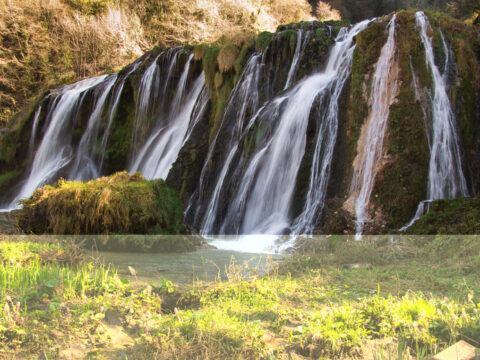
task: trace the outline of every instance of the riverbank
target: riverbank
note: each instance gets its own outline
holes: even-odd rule
[[[309,245],[310,253],[302,255],[295,255],[279,264],[272,261],[268,275],[260,276],[256,267],[233,262],[223,270],[225,281],[196,282],[181,287],[159,275],[150,283],[131,281],[118,274],[111,264],[101,264],[73,244],[39,244],[26,241],[12,242],[5,238],[0,243],[0,289],[2,301],[0,309],[0,358],[99,359],[205,359],[302,359],[306,358],[345,359],[425,359],[458,340],[463,339],[478,347],[480,336],[480,242],[477,237],[417,237],[393,243],[387,240],[351,242],[339,237],[327,237]]]

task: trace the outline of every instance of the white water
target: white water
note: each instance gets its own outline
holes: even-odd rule
[[[69,178],[81,181],[89,180],[100,176],[100,171],[95,160],[95,147],[101,122],[101,117],[109,95],[117,79],[117,75],[110,76],[103,86],[96,91],[102,91],[89,118],[86,130],[84,132],[77,149],[74,156],[73,165],[70,171]]]
[[[130,172],[140,171],[146,179],[153,179],[160,178],[165,179],[182,146],[185,142],[189,133],[190,124],[197,122],[202,113],[197,114],[196,119],[192,117],[196,105],[199,100],[200,94],[205,85],[204,73],[199,76],[189,92],[186,85],[191,63],[194,55],[190,55],[177,86],[174,98],[167,114],[158,114],[166,119],[156,120],[159,124],[157,129],[153,130],[151,135],[139,152],[130,168]],[[202,109],[206,104],[206,99],[203,97]]]
[[[310,234],[312,233],[316,224],[322,213],[324,207],[326,192],[330,176],[330,172],[334,149],[336,141],[338,128],[338,103],[343,87],[351,72],[351,64],[355,47],[352,43],[352,38],[369,25],[369,20],[360,24],[349,32],[344,29],[342,29],[337,38],[337,45],[333,48],[329,63],[325,72],[332,74],[333,80],[328,84],[327,89],[322,100],[328,104],[324,113],[320,114],[320,125],[316,134],[314,155],[310,175],[309,187],[304,207],[302,212],[297,218],[294,223],[292,231],[295,234],[305,233]]]
[[[370,113],[362,129],[357,148],[358,153],[354,163],[354,173],[350,189],[350,197],[346,203],[353,205],[356,217],[356,235],[361,235],[363,231],[365,222],[368,221],[368,208],[375,181],[376,175],[381,165],[383,154],[383,146],[389,115],[389,109],[396,96],[398,87],[398,67],[395,58],[395,13],[388,25],[388,38],[381,51],[380,57],[376,65],[373,77],[372,88],[370,96]]]
[[[18,201],[28,197],[39,187],[49,182],[55,174],[56,174],[72,160],[74,154],[71,144],[71,140],[72,134],[71,129],[83,100],[86,91],[103,82],[107,76],[102,76],[84,80],[61,88],[58,93],[53,95],[57,98],[53,100],[54,105],[47,115],[46,122],[48,125],[42,140],[37,150],[27,179],[19,193],[9,207],[10,210],[20,207]]]
[[[326,101],[334,90],[338,96],[350,70],[354,47],[354,37],[369,24],[368,20],[353,27],[350,31],[342,30],[338,37],[337,42],[330,54],[326,69],[307,78],[285,93],[268,102],[250,116],[248,120],[242,117],[235,129],[244,129],[235,133],[240,134],[238,141],[232,142],[227,151],[227,157],[217,179],[215,187],[202,223],[201,232],[207,234],[215,232],[217,227],[220,194],[228,189],[224,187],[230,173],[242,168],[243,161],[236,159],[238,145],[252,127],[259,127],[265,129],[255,150],[237,182],[239,187],[234,194],[234,198],[228,201],[225,219],[220,226],[220,233],[261,234],[279,235],[290,228],[291,222],[289,215],[290,207],[299,167],[305,152],[307,126],[313,104],[322,95],[322,101]],[[255,67],[260,55],[251,59],[242,78],[245,82],[245,96],[255,93],[249,87],[257,88],[255,81],[257,74]],[[292,61],[289,73],[290,75],[299,64]],[[332,106],[331,114],[335,113],[338,104]],[[329,137],[325,129],[323,136]],[[260,243],[258,249],[266,244]],[[335,116],[331,116],[332,120],[337,120]],[[323,141],[320,136],[316,140]],[[287,82],[292,78],[288,75]],[[247,242],[253,242],[250,237]],[[278,239],[278,235],[271,238]]]
[[[297,36],[295,52],[292,61],[289,71],[284,89],[286,89],[292,85],[294,79],[299,67],[301,57],[302,57],[311,35],[311,31],[307,31],[304,38],[303,36],[304,32],[301,28],[297,32]]]
[[[130,168],[130,171],[138,159],[138,154],[145,141],[145,136],[156,126],[158,126],[159,115],[165,114],[164,108],[166,95],[166,91],[171,80],[173,72],[177,64],[179,55],[182,51],[182,48],[172,48],[159,54],[146,70],[142,76],[138,92],[136,115],[135,129],[133,137],[133,151]],[[166,74],[162,74],[164,65],[168,65]],[[162,66],[159,65],[159,61],[162,61]]]
[[[226,115],[233,111],[236,114],[233,132],[227,149],[228,155],[220,172],[213,192],[209,198],[207,209],[204,214],[200,214],[200,207],[196,208],[195,217],[202,217],[200,232],[204,234],[212,233],[214,224],[217,214],[218,201],[224,180],[232,159],[236,152],[247,113],[247,109],[251,109],[255,113],[258,107],[259,97],[258,85],[259,87],[259,72],[262,65],[262,54],[254,54],[249,60],[239,80],[238,84],[233,91],[226,108],[222,121],[225,121]],[[210,147],[200,178],[200,183],[199,187],[201,192],[204,184],[204,180],[220,133],[218,131]]]
[[[433,83],[432,118],[432,128],[428,179],[427,200],[421,202],[412,220],[399,231],[407,230],[411,225],[428,211],[428,204],[435,200],[448,198],[467,197],[469,194],[462,168],[460,147],[455,118],[447,92],[447,70],[450,64],[450,53],[442,33],[440,32],[442,40],[443,50],[445,54],[445,66],[443,74],[435,63],[434,51],[432,43],[432,37],[427,34],[432,29],[424,13],[420,11],[415,14],[417,27],[419,27],[421,40],[424,46],[426,55],[426,63],[431,72]]]

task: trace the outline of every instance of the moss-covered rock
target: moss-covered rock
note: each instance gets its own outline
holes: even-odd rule
[[[125,172],[120,172],[108,177],[101,178],[84,183],[78,182],[69,182],[62,179],[50,186],[46,186],[35,191],[32,197],[23,201],[23,208],[19,220],[19,225],[26,233],[43,234],[183,234],[187,232],[183,222],[183,210],[176,192],[166,186],[162,180],[146,181],[138,172],[131,176]]]
[[[425,119],[421,101],[417,99],[415,87],[423,91],[430,88],[432,84],[430,73],[427,69],[425,62],[425,52],[415,25],[414,12],[401,12],[397,18],[396,34],[398,47],[397,56],[399,68],[399,88],[396,100],[391,106],[387,132],[384,144],[385,163],[377,176],[372,198],[376,210],[380,210],[386,223],[386,229],[398,229],[412,217],[416,210],[418,203],[426,197],[430,153],[426,134],[430,132],[429,119]]]
[[[425,215],[414,223],[406,232],[412,234],[478,234],[480,231],[480,196],[473,198],[464,198],[449,200],[441,200],[433,202],[430,206],[430,211]]]

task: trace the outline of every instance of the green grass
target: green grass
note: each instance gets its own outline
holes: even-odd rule
[[[138,173],[131,175],[124,171],[108,177],[104,177],[84,183],[60,179],[57,183],[36,190],[32,197],[23,201],[23,208],[20,214],[19,225],[26,233],[48,234],[181,234],[185,232],[183,221],[183,213],[182,206],[176,192],[166,186],[162,180],[147,181]]]
[[[440,200],[432,203],[430,211],[417,221],[412,227],[408,229],[408,233],[415,234],[477,234],[480,228],[480,197],[464,198],[449,200]]]
[[[81,256],[74,257],[76,261],[57,262],[58,254],[78,251],[66,244],[41,244],[30,242],[0,242],[0,355],[10,358],[22,353],[49,358],[57,358],[73,347],[80,348],[85,357],[105,359],[285,359],[290,354],[310,359],[426,359],[462,338],[478,347],[480,336],[480,242],[474,238],[404,237],[396,244],[380,241],[349,242],[343,238],[315,240],[315,253],[294,256],[277,264],[271,262],[269,275],[257,276],[258,269],[232,262],[225,272],[227,280],[210,283],[195,283],[185,288],[179,288],[167,280],[158,279],[157,284],[130,284],[126,279],[120,279],[112,267],[81,261]],[[113,330],[117,325],[130,340],[124,343]],[[346,268],[346,264],[365,262],[370,265],[358,269]]]

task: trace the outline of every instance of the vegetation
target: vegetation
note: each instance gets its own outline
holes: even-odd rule
[[[228,0],[183,1],[161,0],[146,1],[80,0],[60,0],[40,1],[1,0],[0,8],[0,126],[4,126],[11,116],[46,89],[96,74],[116,71],[140,56],[155,45],[168,46],[201,43],[212,43],[224,34],[233,37],[240,33],[250,32],[273,31],[279,24],[312,19],[311,8],[305,0],[251,0],[239,2]],[[338,14],[323,6],[320,18],[338,18]]]
[[[447,12],[452,15],[463,20],[470,22],[479,23],[480,4],[479,0],[386,0],[328,0],[326,3],[338,10],[343,18],[349,19],[353,22],[357,22],[364,19],[383,16],[393,11],[416,8]],[[322,9],[325,5],[315,0],[308,0],[314,8]]]
[[[179,288],[167,280],[156,279],[149,284],[131,284],[128,280],[120,278],[112,267],[80,261],[78,257],[68,258],[59,254],[80,253],[68,244],[41,244],[5,241],[0,242],[0,290],[2,302],[0,309],[0,356],[41,355],[46,358],[69,357],[108,359],[205,359],[283,359],[287,358],[358,359],[426,359],[462,338],[479,347],[480,331],[480,283],[477,275],[480,268],[480,243],[472,240],[428,237],[403,238],[393,245],[389,240],[356,242],[340,237],[327,237],[303,245],[315,249],[315,254],[297,255],[277,265],[271,263],[269,275],[258,276],[258,269],[232,262],[225,272],[228,280],[207,284],[197,283],[185,288]]]
[[[473,235],[478,234],[480,227],[480,197],[473,198],[446,200],[440,200],[433,202],[430,206],[430,211],[425,215],[414,223],[412,227],[408,229],[408,233],[415,234],[469,234]]]
[[[66,181],[62,179],[50,186],[46,186],[35,191],[32,197],[23,201],[23,208],[19,220],[19,226],[27,233],[46,234],[182,234],[186,232],[183,222],[183,209],[176,192],[166,186],[162,180],[146,181],[138,172],[130,176],[127,172],[121,172],[108,177],[101,178],[84,183]]]
[[[377,207],[381,208],[385,219],[387,229],[398,229],[409,221],[415,212],[419,202],[426,197],[426,189],[428,181],[428,163],[430,155],[428,144],[427,134],[430,129],[426,124],[425,116],[422,107],[426,105],[416,98],[423,96],[416,94],[415,85],[420,89],[431,89],[432,80],[425,63],[425,53],[415,26],[414,11],[401,12],[397,18],[397,41],[402,44],[398,52],[399,78],[399,88],[396,101],[390,108],[390,117],[384,147],[385,156],[387,160],[378,174],[374,191],[375,197],[373,198]]]

